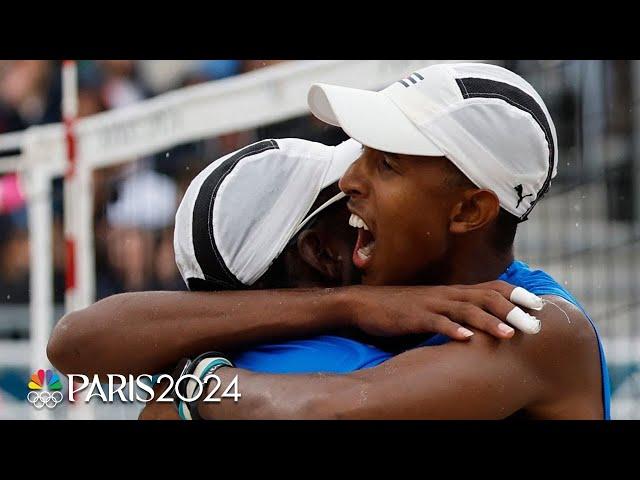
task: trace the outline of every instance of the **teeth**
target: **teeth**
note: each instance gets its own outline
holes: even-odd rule
[[[363,228],[363,229],[368,231],[369,229],[365,222],[358,216],[352,213],[349,219],[349,225],[355,228]]]
[[[373,241],[368,244],[358,249],[357,252],[358,256],[362,259],[365,260],[369,258],[373,249],[375,246],[375,242]]]
[[[359,250],[363,252],[362,253],[368,256],[370,255],[375,245],[375,242],[371,242],[365,246],[360,248]]]

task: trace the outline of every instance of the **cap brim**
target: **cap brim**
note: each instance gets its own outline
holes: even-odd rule
[[[332,147],[332,158],[322,183],[322,189],[338,181],[344,174],[354,161],[355,163],[362,151],[362,145],[352,138],[343,142],[339,146]]]
[[[371,148],[392,153],[427,156],[444,156],[443,152],[418,129],[387,96],[382,93],[319,83],[312,86],[308,95],[308,104],[311,111],[317,118],[332,125],[341,127],[350,137]]]

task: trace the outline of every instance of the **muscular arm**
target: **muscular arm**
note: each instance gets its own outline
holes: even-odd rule
[[[84,309],[69,313],[58,322],[49,341],[47,353],[53,365],[63,373],[104,374],[110,373],[129,374],[155,373],[170,367],[181,357],[194,355],[212,349],[231,351],[255,343],[293,336],[304,336],[344,325],[343,296],[328,289],[307,290],[234,291],[230,292],[155,292],[125,293],[112,296]]]
[[[370,335],[395,336],[411,334],[442,333],[456,340],[468,340],[469,331],[460,324],[468,324],[500,338],[510,338],[514,331],[501,322],[514,307],[508,299],[514,286],[501,282],[490,282],[479,286],[417,287],[373,287],[355,286],[331,289],[300,289],[220,292],[148,292],[119,294],[102,300],[87,308],[67,314],[56,326],[48,344],[47,353],[53,365],[64,373],[80,373],[88,375],[156,373],[165,369],[184,356],[194,356],[206,350],[233,351],[255,344],[282,339],[308,336],[343,328],[357,328]]]
[[[425,347],[409,351],[373,368],[346,375],[272,375],[256,374],[238,369],[222,368],[218,372],[225,386],[235,374],[239,375],[239,390],[242,396],[238,404],[226,399],[218,404],[199,403],[200,412],[206,418],[274,418],[417,419],[501,419],[523,409],[530,416],[542,418],[602,418],[598,348],[593,330],[581,312],[562,300],[554,298],[554,302],[562,306],[568,316],[548,304],[538,315],[543,321],[543,331],[537,336],[516,335],[510,342],[501,341],[479,333],[467,344],[452,342],[438,347]]]

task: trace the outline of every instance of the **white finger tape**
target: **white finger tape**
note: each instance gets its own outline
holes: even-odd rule
[[[541,329],[541,322],[535,317],[528,314],[518,307],[514,307],[508,314],[506,318],[507,322],[509,323],[521,331],[528,334],[537,334]]]
[[[515,287],[510,296],[510,300],[511,302],[533,310],[541,310],[544,304],[542,299],[536,295],[532,293],[521,287]]]

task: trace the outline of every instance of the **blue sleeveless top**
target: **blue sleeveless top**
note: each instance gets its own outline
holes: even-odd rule
[[[261,345],[238,354],[233,359],[238,367],[262,373],[346,373],[376,366],[393,357],[392,353],[384,351],[377,347],[347,338],[331,335],[322,335],[314,337],[272,344]],[[610,419],[610,393],[609,378],[604,353],[596,327],[574,297],[545,272],[538,270],[532,270],[524,262],[514,261],[499,278],[513,285],[522,287],[537,295],[556,295],[561,297],[580,308],[589,319],[597,335],[601,362],[604,410],[606,419]],[[418,346],[430,346],[441,345],[451,339],[438,333]]]

